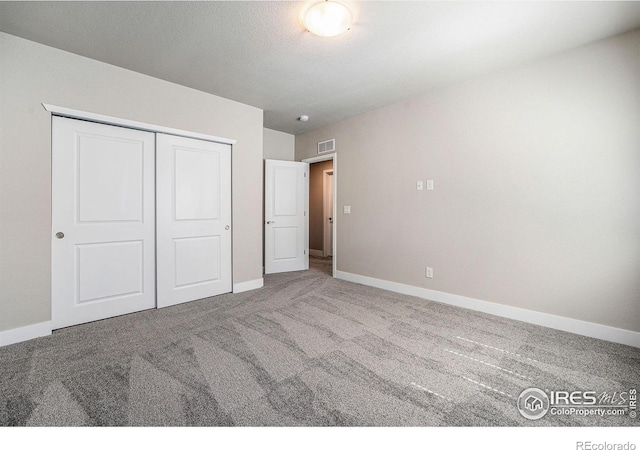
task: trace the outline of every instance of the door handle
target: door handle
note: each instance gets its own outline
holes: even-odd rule
[[[56,238],[61,239],[65,238],[64,237],[64,233],[62,232],[58,232],[55,234]]]
[[[330,217],[328,218],[329,222],[329,223],[333,223],[333,221],[332,217]]]
[[[266,224],[270,224],[275,223],[275,221],[267,221]]]

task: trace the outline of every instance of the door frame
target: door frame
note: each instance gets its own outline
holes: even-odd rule
[[[325,258],[329,254],[327,242],[329,241],[328,237],[328,223],[327,219],[331,217],[333,221],[333,205],[330,212],[329,210],[328,212],[327,203],[329,199],[327,193],[327,188],[329,184],[328,179],[329,176],[333,177],[333,169],[323,170],[323,255]],[[333,246],[331,246],[331,252],[333,255]],[[332,245],[333,243],[333,239],[331,239]],[[333,200],[333,195],[332,196],[331,200]]]
[[[337,218],[337,179],[338,175],[337,160],[337,154],[334,153],[304,159],[301,161],[311,164],[324,161],[333,160],[333,225],[332,254],[333,252],[332,261],[332,277],[336,278],[337,266],[337,230],[339,221]]]

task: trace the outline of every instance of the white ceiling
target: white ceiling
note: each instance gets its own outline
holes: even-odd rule
[[[297,134],[461,80],[536,59],[606,37],[640,27],[640,2],[383,2],[345,2],[356,15],[355,25],[346,34],[333,38],[321,38],[304,31],[299,19],[301,11],[309,2],[237,2],[0,2],[0,30],[18,36],[264,109],[264,125],[269,128]],[[296,120],[302,114],[310,115],[310,122],[303,123]]]

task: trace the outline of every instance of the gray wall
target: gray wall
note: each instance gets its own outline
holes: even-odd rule
[[[293,161],[295,154],[295,136],[291,134],[286,133],[275,130],[264,128],[263,131],[263,155],[264,159],[269,159]]]
[[[323,182],[323,171],[333,169],[333,160],[310,164],[309,185],[309,248],[321,251],[324,251],[323,205],[324,201]]]
[[[263,115],[262,110],[35,43],[0,32],[0,331],[50,320],[51,276],[51,115],[42,108],[42,102],[97,113],[238,140],[233,149],[233,283],[262,278],[262,256],[259,250],[262,246],[262,177]]]
[[[296,160],[315,156],[317,141],[335,137],[339,143],[337,260],[338,270],[640,332],[640,30],[572,50],[541,61],[431,92],[426,95],[351,118],[296,137]],[[435,191],[416,191],[416,180],[435,179]],[[425,266],[434,267],[434,279],[425,279]],[[341,214],[343,205],[351,205],[351,215]]]

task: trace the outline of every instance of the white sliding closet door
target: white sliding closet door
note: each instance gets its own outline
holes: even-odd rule
[[[155,307],[155,200],[154,133],[147,132],[65,118],[52,117],[52,324],[55,329]]]
[[[161,134],[157,134],[157,251],[158,308],[230,292],[232,288],[231,257],[231,145]]]

